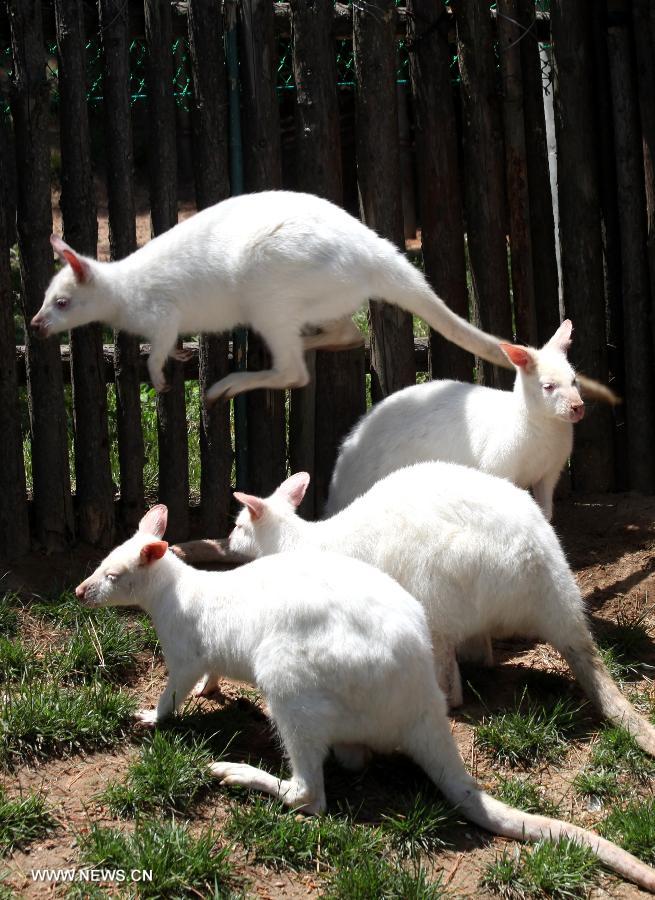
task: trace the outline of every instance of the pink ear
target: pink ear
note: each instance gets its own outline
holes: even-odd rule
[[[302,501],[310,481],[310,475],[306,472],[300,472],[293,475],[286,480],[277,488],[276,493],[287,498],[294,508],[298,507]]]
[[[517,368],[522,369],[529,373],[535,368],[535,361],[529,349],[525,347],[501,342],[499,346],[508,358]]]
[[[164,535],[167,525],[168,510],[164,504],[157,504],[148,511],[140,521],[138,531],[154,535],[160,538]]]
[[[573,327],[570,319],[566,319],[561,324],[553,336],[548,342],[548,344],[555,347],[565,354],[570,347],[572,342],[572,335]]]
[[[147,544],[142,548],[140,553],[141,565],[149,565],[163,557],[168,548],[168,543],[165,541],[155,541]]]
[[[265,502],[260,498],[240,492],[235,492],[233,495],[235,499],[249,510],[252,519],[255,520],[260,519],[265,510]]]
[[[74,273],[78,283],[85,283],[89,281],[91,277],[91,269],[87,261],[77,255],[74,250],[56,235],[52,234],[50,240],[53,249],[58,256],[70,265]]]

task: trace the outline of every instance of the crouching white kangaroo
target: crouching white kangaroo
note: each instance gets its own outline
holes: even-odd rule
[[[325,513],[332,516],[390,472],[413,463],[438,460],[463,464],[508,479],[521,488],[531,488],[546,517],[551,519],[553,490],[573,447],[573,424],[584,416],[584,405],[576,383],[576,374],[565,356],[571,342],[572,322],[565,320],[547,344],[539,350],[502,343],[501,348],[516,368],[516,378],[513,392],[446,380],[429,382],[407,388],[391,395],[371,409],[355,426],[342,443],[332,476]]]
[[[320,549],[341,552],[372,564],[397,580],[424,607],[431,632],[438,680],[452,707],[462,703],[462,690],[455,650],[467,640],[489,636],[525,636],[547,641],[561,653],[593,703],[607,718],[626,728],[645,751],[655,756],[655,729],[618,690],[601,658],[587,624],[582,597],[555,534],[530,496],[508,482],[464,467],[443,463],[425,463],[402,469],[386,477],[340,513],[325,521],[308,523],[296,514],[310,477],[304,472],[291,477],[267,500],[239,493],[234,495],[244,505],[229,539],[229,550],[251,558],[282,551]],[[181,553],[193,560],[195,544],[181,545]]]
[[[497,341],[452,312],[431,289],[423,276],[393,245],[331,202],[308,194],[281,191],[257,193],[230,198],[183,221],[122,260],[103,263],[81,256],[54,234],[51,240],[54,250],[68,265],[56,274],[47,289],[42,307],[30,322],[36,333],[44,337],[95,321],[145,337],[152,343],[148,365],[152,383],[159,392],[166,389],[163,367],[168,355],[184,359],[184,352],[174,350],[179,333],[221,332],[245,324],[260,333],[273,355],[272,370],[233,373],[211,387],[206,396],[209,402],[257,388],[285,388],[305,385],[310,380],[303,356],[307,349],[341,349],[362,344],[362,336],[349,317],[370,297],[380,298],[416,314],[447,339],[497,365],[510,366]],[[318,325],[320,333],[303,338],[303,330]],[[590,390],[607,394],[607,389],[590,380]]]
[[[196,680],[208,667],[231,678],[253,682],[263,693],[289,759],[292,776],[283,780],[250,765],[227,762],[213,763],[212,772],[225,783],[241,785],[270,793],[292,808],[319,814],[326,806],[322,765],[330,749],[349,766],[364,760],[367,748],[384,752],[401,750],[418,763],[446,796],[471,821],[491,831],[512,838],[534,840],[569,837],[590,847],[606,865],[643,887],[655,892],[655,871],[610,842],[589,831],[555,819],[527,814],[501,803],[482,791],[465,769],[449,729],[444,698],[436,683],[425,616],[419,604],[388,576],[354,559],[317,552],[280,554],[227,573],[197,572],[168,552],[163,538],[167,509],[159,505],[146,514],[136,535],[108,555],[95,572],[75,590],[79,599],[91,606],[139,604],[151,614],[169,668],[169,681],[155,712],[140,713],[140,720],[154,724],[177,709]]]

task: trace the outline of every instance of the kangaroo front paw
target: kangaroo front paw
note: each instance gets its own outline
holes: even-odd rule
[[[135,720],[138,725],[145,727],[153,727],[157,724],[158,718],[156,709],[150,710],[138,710],[134,715]]]

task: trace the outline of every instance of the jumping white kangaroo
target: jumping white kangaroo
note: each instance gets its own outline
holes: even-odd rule
[[[152,725],[179,708],[196,679],[207,669],[253,683],[262,691],[289,760],[292,775],[286,780],[244,763],[217,762],[210,769],[223,783],[241,785],[270,793],[291,808],[319,814],[326,806],[322,765],[330,749],[350,767],[364,761],[368,750],[404,752],[417,762],[445,795],[471,821],[495,833],[522,840],[571,838],[588,846],[605,864],[626,878],[655,893],[655,871],[614,844],[589,831],[555,819],[527,814],[497,801],[481,790],[465,769],[450,731],[444,699],[435,679],[428,631],[422,607],[388,576],[357,560],[314,551],[276,555],[228,573],[197,572],[173,556],[162,539],[166,524],[166,507],[156,506],[146,514],[136,535],[114,550],[75,591],[81,601],[92,606],[138,604],[151,614],[169,668],[169,681],[155,711],[140,714],[141,721]]]
[[[179,334],[223,331],[245,324],[260,332],[273,356],[272,370],[232,373],[211,387],[206,396],[209,402],[257,388],[285,388],[305,385],[309,379],[303,353],[310,349],[341,349],[362,344],[362,337],[350,317],[369,297],[380,298],[422,317],[430,326],[461,347],[499,366],[510,366],[496,340],[453,313],[431,289],[422,274],[389,242],[331,202],[308,194],[281,191],[241,195],[207,208],[160,235],[124,259],[104,264],[80,255],[54,234],[51,241],[56,254],[69,264],[56,274],[47,288],[43,305],[30,324],[43,337],[95,321],[145,337],[152,343],[148,366],[153,385],[159,392],[167,389],[163,369],[167,356],[185,359],[185,351],[174,350]],[[319,334],[302,337],[307,327],[321,327]],[[606,395],[608,390],[592,380],[589,387]]]

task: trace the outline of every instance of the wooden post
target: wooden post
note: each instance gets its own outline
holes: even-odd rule
[[[133,155],[129,84],[129,31],[128,8],[122,0],[99,0],[100,28],[104,53],[103,83],[106,144],[109,233],[111,258],[116,260],[127,256],[136,249],[136,235],[133,175]],[[144,503],[144,489],[143,478],[144,452],[142,432],[139,369],[139,339],[117,331],[115,335],[115,374],[117,427],[120,474],[120,522],[123,533],[135,530],[143,513]]]
[[[393,0],[373,0],[364,7],[353,7],[353,41],[356,85],[357,155],[357,171],[362,219],[379,234],[391,240],[403,251],[404,247],[396,84],[396,14]],[[413,348],[413,323],[411,314],[390,305],[371,300],[370,307],[371,370],[371,393],[375,402],[396,390],[414,383],[416,375]]]
[[[553,205],[550,179],[544,101],[544,91],[540,52],[536,33],[534,0],[518,0],[517,7],[518,19],[524,29],[524,36],[520,41],[521,65],[523,92],[524,131],[527,166],[535,310],[537,330],[537,343],[540,347],[553,335],[559,324],[559,291]]]
[[[191,113],[196,200],[199,210],[227,198],[230,193],[228,147],[228,125],[223,24],[219,5],[213,0],[190,0],[188,13],[189,41],[193,80],[193,99]],[[207,407],[204,401],[207,388],[228,374],[228,340],[226,336],[204,335],[200,337],[199,364],[200,400],[201,508],[202,536],[222,536],[229,528],[231,476],[233,457],[230,436],[230,403],[217,403]]]
[[[281,153],[278,104],[276,90],[276,48],[272,4],[267,0],[243,0],[239,6],[240,44],[240,65],[244,135],[244,158],[246,191],[258,191],[280,188],[282,183]],[[285,392],[256,390],[247,394],[248,438],[248,478],[250,491],[263,495],[271,492],[286,475],[285,421]],[[260,337],[251,332],[248,336],[248,369],[270,368],[270,356]]]
[[[157,236],[177,224],[177,170],[175,106],[173,94],[173,67],[171,25],[171,6],[169,0],[145,0],[145,30],[148,49],[147,80],[150,155],[149,162],[152,235]],[[173,540],[184,540],[188,537],[189,506],[188,445],[183,369],[181,362],[169,359],[166,368],[166,377],[171,389],[157,397],[159,462],[159,500],[169,507],[168,535]]]
[[[15,349],[15,333],[13,311],[13,296],[10,265],[10,249],[13,237],[10,224],[14,210],[11,198],[8,155],[10,148],[9,130],[10,126],[8,115],[4,112],[5,98],[0,93],[0,102],[3,108],[0,112],[0,420],[4,423],[0,433],[0,457],[2,461],[0,468],[0,544],[3,558],[8,560],[29,551],[30,540],[19,404]]]
[[[653,376],[653,334],[645,325],[649,320],[651,310],[649,272],[646,251],[646,205],[642,148],[635,72],[629,31],[626,23],[609,27],[607,36],[613,104],[618,204],[621,246],[625,376],[625,393],[627,428],[627,447],[630,487],[651,494],[655,488],[655,466],[652,449],[655,444],[655,380]]]
[[[495,63],[489,6],[484,0],[457,0],[452,4],[456,15],[458,52],[461,81],[460,91],[463,109],[464,173],[467,239],[476,313],[482,329],[506,339],[512,338],[512,319],[510,302],[506,235],[507,212],[502,125],[497,93]],[[483,364],[481,369],[485,383],[508,388],[513,380],[511,372]]]
[[[497,20],[502,83],[502,105],[506,169],[506,182],[509,216],[511,263],[514,315],[518,340],[533,346],[538,342],[531,233],[530,224],[531,219],[528,183],[528,166],[524,122],[524,97],[520,45],[525,36],[518,20],[518,0],[497,0]]]
[[[97,247],[97,228],[95,192],[92,174],[87,104],[86,58],[82,6],[80,0],[55,0],[58,55],[58,80],[60,99],[61,169],[61,205],[65,240],[79,252],[95,258]],[[76,505],[79,538],[99,547],[111,546],[114,536],[114,495],[110,464],[106,390],[101,325],[94,324],[71,331],[71,357],[75,435]]]
[[[422,248],[426,275],[435,291],[463,318],[469,318],[469,302],[467,290],[463,216],[459,164],[459,151],[450,65],[452,54],[448,41],[449,17],[445,7],[441,7],[428,0],[408,0],[408,39],[414,115],[414,124]],[[430,370],[433,378],[446,377],[466,381],[472,381],[474,361],[470,354],[431,330],[430,335]]]
[[[566,313],[577,327],[571,355],[573,361],[582,372],[605,382],[608,376],[603,279],[603,269],[598,181],[597,136],[594,122],[591,23],[594,4],[588,0],[570,3],[565,0],[552,0],[551,19],[554,53],[554,83],[555,117],[558,151],[558,189],[563,296]],[[614,484],[611,413],[598,405],[576,426],[573,458],[573,481],[575,489],[582,492],[611,490]]]
[[[41,306],[45,290],[53,274],[53,255],[49,240],[52,229],[48,132],[50,93],[45,73],[44,42],[40,0],[13,0],[8,4],[13,52],[13,76],[11,106],[15,133],[17,176],[17,232],[21,263],[22,298],[26,327],[28,393],[32,447],[32,465],[34,496],[35,536],[46,550],[62,550],[73,535],[73,519],[70,485],[66,417],[64,403],[62,369],[57,335],[39,343],[30,334],[29,321]]]

